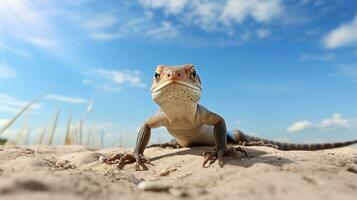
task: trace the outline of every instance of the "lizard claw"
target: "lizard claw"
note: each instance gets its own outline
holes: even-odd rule
[[[150,160],[141,154],[142,155],[137,155],[135,156],[136,162],[136,170],[139,171],[140,171],[140,167],[144,170],[148,170],[148,166],[147,168],[146,164],[150,164],[151,166],[151,164]]]
[[[136,162],[135,167],[137,171],[140,171],[140,167],[144,170],[148,170],[148,166],[147,168],[146,164],[151,164],[150,160],[143,155],[141,154],[135,155],[127,153],[125,154],[120,153],[118,154],[117,154],[111,158],[105,161],[106,164],[118,164],[117,166],[120,170],[124,168],[125,165],[130,164]]]
[[[243,149],[239,147],[235,148],[230,148],[226,150],[220,150],[213,152],[203,152],[204,160],[202,167],[206,168],[213,164],[217,159],[220,167],[223,167],[224,164],[223,157],[228,155],[232,155],[232,154],[239,157],[240,155],[238,152],[238,151],[244,154],[246,158],[248,156],[247,152]]]

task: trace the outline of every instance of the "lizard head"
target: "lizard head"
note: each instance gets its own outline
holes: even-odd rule
[[[151,90],[152,97],[155,102],[161,106],[165,104],[171,104],[175,102],[178,104],[183,103],[192,103],[197,104],[201,96],[201,82],[194,65],[190,64],[184,64],[186,65],[174,66],[170,66],[158,65],[156,68],[153,79]]]

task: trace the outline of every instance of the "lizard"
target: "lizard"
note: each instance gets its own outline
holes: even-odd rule
[[[247,157],[247,152],[243,149],[239,147],[229,147],[228,144],[255,145],[259,145],[268,146],[284,150],[312,150],[344,146],[351,144],[357,143],[357,140],[345,143],[325,144],[316,144],[312,145],[304,144],[289,144],[276,142],[246,135],[237,130],[227,131],[226,124],[224,118],[218,114],[206,108],[198,103],[202,94],[202,83],[194,65],[192,64],[185,64],[176,66],[157,65],[151,87],[151,95],[154,102],[159,105],[159,109],[143,123],[138,133],[135,147],[133,153],[117,154],[111,158],[104,160],[108,164],[118,163],[118,168],[122,169],[126,164],[135,163],[136,170],[148,170],[147,164],[151,164],[149,159],[144,156],[144,152],[149,142],[151,135],[151,129],[164,126],[175,139],[174,146],[179,147],[210,146],[215,146],[214,151],[204,152],[204,156],[203,167],[213,164],[217,160],[220,167],[224,164],[223,157],[230,155],[235,155],[240,156],[239,151]]]
[[[286,151],[299,150],[308,151],[312,151],[329,149],[342,147],[350,145],[357,144],[357,140],[346,141],[342,142],[326,143],[312,143],[314,144],[305,143],[301,144],[297,143],[291,143],[275,141],[248,135],[237,129],[232,130],[227,132],[227,144],[246,146],[265,146],[274,148],[279,150]],[[178,148],[183,148],[176,140],[177,139],[173,139],[169,142],[158,144],[152,144],[146,147],[148,148],[155,147],[167,148],[165,147]]]

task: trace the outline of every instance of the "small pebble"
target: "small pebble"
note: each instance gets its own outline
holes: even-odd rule
[[[67,160],[57,160],[55,164],[57,167],[63,167],[68,163],[70,162]]]
[[[108,159],[103,156],[101,156],[100,155],[99,160],[101,163],[105,163],[107,160]]]
[[[168,191],[169,187],[170,189],[169,185],[159,182],[151,182],[147,181],[143,181],[138,184],[138,189],[144,191],[155,191],[157,192]]]
[[[351,165],[353,164],[349,165],[347,168],[347,171],[354,173],[357,173],[357,165]]]
[[[170,174],[170,173],[175,171],[178,169],[174,168],[167,168],[169,169],[165,169],[160,172],[160,176],[166,176]]]
[[[77,167],[73,164],[72,164],[67,160],[57,160],[55,164],[56,167],[64,169],[73,169]]]

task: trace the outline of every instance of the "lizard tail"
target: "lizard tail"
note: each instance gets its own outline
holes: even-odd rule
[[[329,143],[307,144],[290,143],[280,142],[275,141],[247,135],[238,130],[233,130],[233,134],[229,134],[230,137],[233,142],[234,143],[243,145],[248,146],[265,146],[272,147],[277,149],[286,151],[295,150],[302,150],[309,151],[320,150],[329,149],[348,146],[348,145],[357,144],[357,140],[347,141],[343,142]]]

